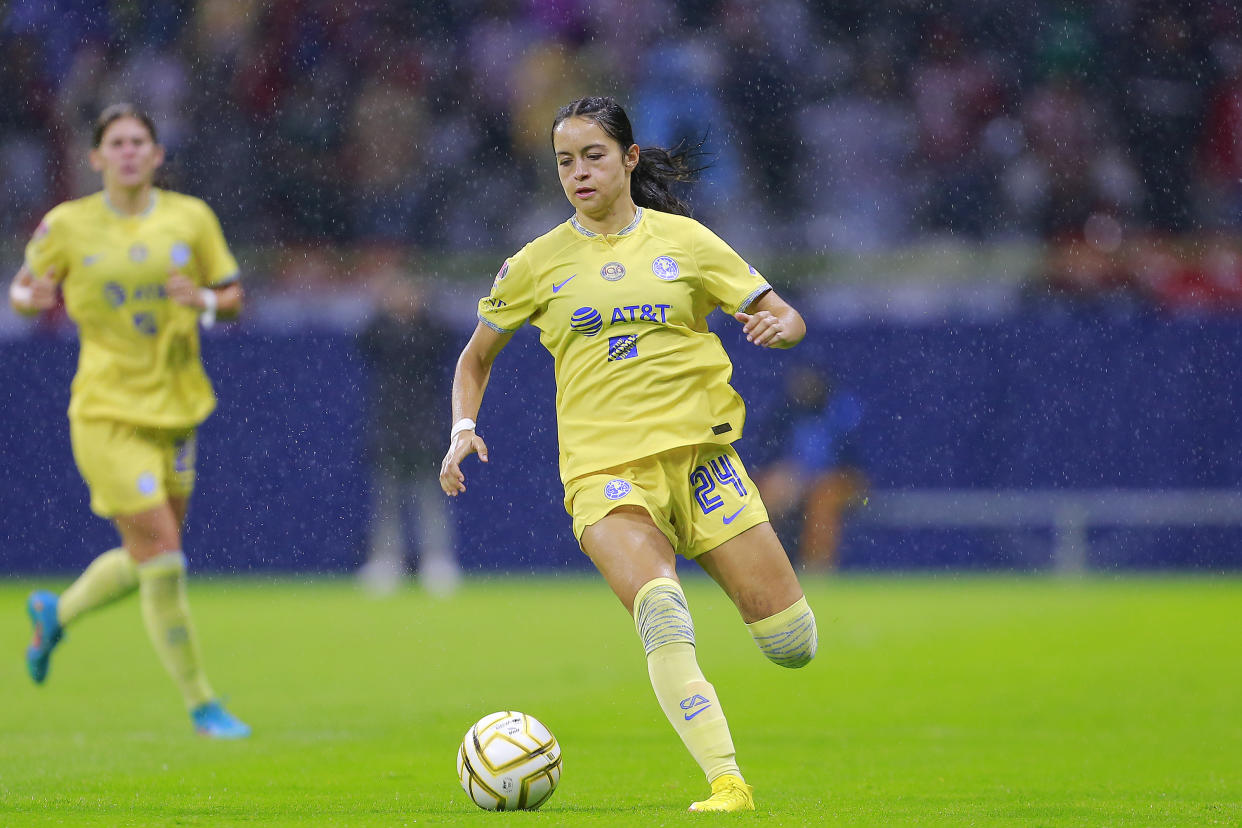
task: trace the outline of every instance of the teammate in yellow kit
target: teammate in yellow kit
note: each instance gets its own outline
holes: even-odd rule
[[[675,572],[676,554],[697,561],[732,598],[763,654],[782,667],[802,667],[813,658],[817,643],[815,621],[784,549],[772,529],[756,488],[731,444],[742,435],[745,407],[729,383],[733,365],[705,320],[717,306],[738,319],[749,341],[761,347],[790,348],[804,338],[805,322],[755,270],[705,227],[688,217],[688,207],[671,193],[669,183],[689,177],[686,157],[656,148],[639,149],[624,111],[612,98],[590,97],[572,102],[557,113],[551,135],[562,188],[576,212],[572,218],[529,244],[502,265],[489,295],[479,302],[479,325],[458,360],[452,395],[453,426],[439,479],[449,496],[466,491],[461,462],[473,452],[486,462],[488,448],[474,425],[494,360],[518,328],[529,321],[554,357],[561,475],[575,536],[633,618],[647,655],[650,678],[660,706],[711,784],[711,796],[690,806],[691,811],[753,811],[752,789],[742,778],[719,698],[697,666],[693,623]]]
[[[45,216],[27,247],[25,261],[9,288],[11,305],[29,316],[53,307],[58,289],[79,331],[80,351],[68,414],[74,459],[91,492],[91,510],[115,523],[122,545],[99,555],[64,593],[34,592],[27,601],[35,636],[27,652],[27,667],[36,684],[46,680],[51,655],[66,629],[85,613],[138,590],[145,624],[156,651],[182,693],[196,731],[215,738],[242,738],[251,730],[222,706],[207,683],[186,597],[181,531],[194,482],[197,427],[215,407],[215,397],[200,360],[198,326],[237,315],[244,303],[236,263],[225,242],[216,216],[202,200],[153,187],[154,174],[165,159],[151,118],[128,104],[106,108],[95,124],[90,164],[102,177],[102,192],[58,205]]]

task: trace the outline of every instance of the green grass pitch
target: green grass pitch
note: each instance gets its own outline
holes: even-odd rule
[[[890,825],[1137,826],[1242,824],[1242,578],[1030,578],[944,575],[937,577],[845,577],[805,583],[820,624],[820,656],[803,671],[783,671],[761,658],[727,599],[705,578],[686,578],[702,667],[722,696],[744,772],[757,789],[756,815],[687,815],[684,808],[707,788],[654,702],[637,638],[625,613],[595,576],[474,578],[451,600],[435,600],[413,586],[388,599],[369,598],[347,580],[193,580],[190,595],[213,684],[256,730],[249,742],[216,743],[197,738],[146,640],[134,597],[81,620],[57,652],[47,685],[35,688],[25,675],[22,652],[28,637],[23,596],[35,585],[60,589],[64,583],[0,581],[0,760],[0,825],[321,826],[488,825],[667,825],[735,822],[777,825]],[[563,744],[564,774],[559,789],[539,813],[487,814],[464,798],[453,765],[459,739],[478,716],[499,709],[523,709],[547,723]]]

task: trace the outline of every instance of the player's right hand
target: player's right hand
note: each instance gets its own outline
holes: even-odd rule
[[[439,478],[442,489],[448,496],[456,496],[466,490],[464,473],[460,470],[460,464],[470,453],[477,453],[483,462],[488,462],[488,451],[485,442],[472,430],[467,429],[455,435],[443,460]]]
[[[49,269],[43,277],[35,277],[24,263],[17,273],[10,287],[10,302],[19,313],[32,314],[51,309],[56,303],[57,286],[55,280],[55,269]]]

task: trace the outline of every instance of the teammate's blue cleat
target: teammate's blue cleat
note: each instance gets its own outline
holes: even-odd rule
[[[57,613],[58,597],[49,591],[35,591],[28,597],[27,610],[33,626],[33,641],[26,651],[26,656],[28,671],[33,681],[37,684],[44,683],[49,670],[51,653],[63,636],[63,631],[58,619]]]
[[[197,733],[210,738],[221,739],[239,739],[248,737],[251,733],[251,728],[226,710],[219,701],[211,701],[200,706],[192,711],[191,715],[194,727]]]

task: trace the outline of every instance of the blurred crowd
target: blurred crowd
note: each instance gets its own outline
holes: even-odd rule
[[[235,246],[295,245],[312,259],[320,246],[408,245],[427,251],[507,253],[567,217],[550,156],[549,125],[557,107],[584,93],[616,94],[629,111],[642,144],[700,144],[713,164],[692,195],[698,215],[740,249],[830,251],[862,255],[942,236],[978,243],[1039,242],[1049,247],[1033,294],[1151,296],[1166,304],[1242,304],[1242,6],[1226,1],[1070,0],[1019,3],[997,0],[437,0],[9,0],[0,23],[6,105],[0,113],[0,235],[23,238],[51,204],[97,187],[85,160],[91,120],[108,103],[130,99],[153,113],[170,157],[165,183],[207,199]]]

